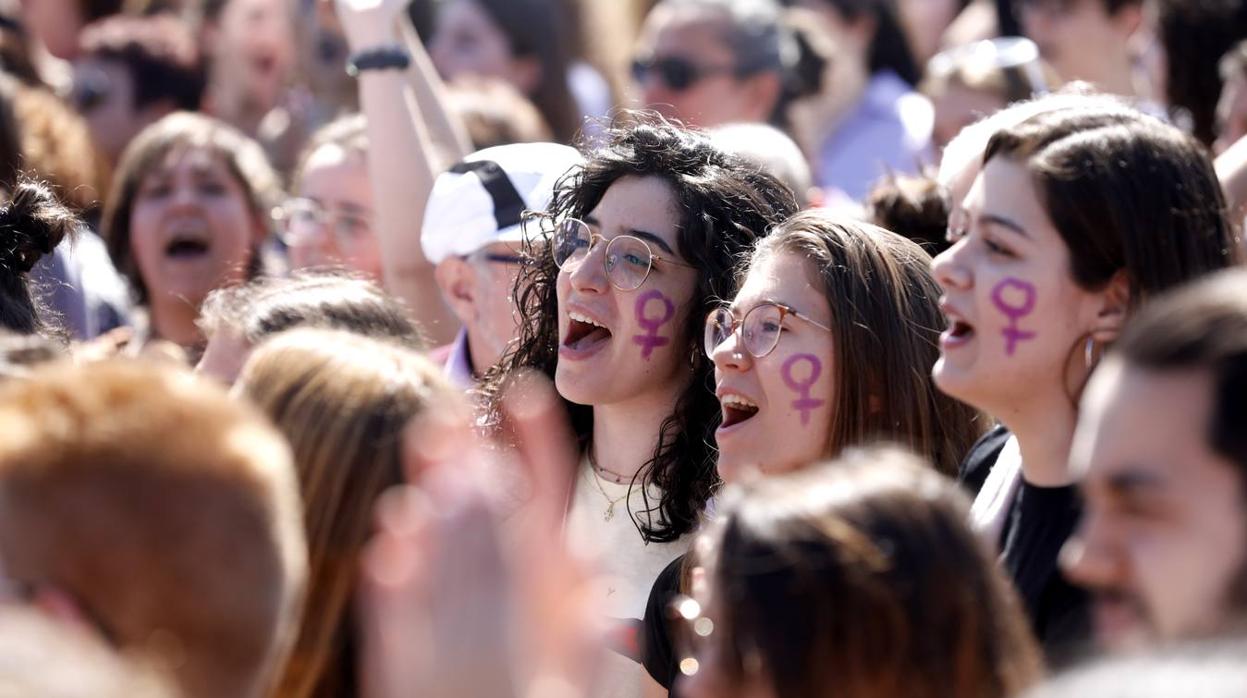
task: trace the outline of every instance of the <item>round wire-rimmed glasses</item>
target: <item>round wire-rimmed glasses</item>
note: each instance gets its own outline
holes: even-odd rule
[[[655,261],[689,268],[693,266],[675,259],[654,253],[649,243],[636,236],[628,235],[619,235],[609,239],[596,232],[585,222],[575,218],[567,218],[556,222],[546,214],[528,212],[529,219],[538,219],[550,242],[550,249],[555,264],[561,271],[572,272],[587,258],[595,243],[605,242],[603,262],[607,278],[614,287],[622,291],[631,291],[641,287],[653,270]]]
[[[784,304],[768,300],[760,303],[745,313],[742,320],[738,322],[731,308],[724,306],[711,311],[705,321],[704,348],[708,356],[713,355],[715,349],[735,333],[740,332],[740,344],[752,357],[761,358],[772,352],[778,344],[784,320],[789,316],[798,318],[827,332],[833,332],[830,328]]]

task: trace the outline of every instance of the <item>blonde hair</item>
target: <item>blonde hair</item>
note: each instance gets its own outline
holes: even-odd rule
[[[409,420],[429,408],[456,405],[461,398],[433,363],[414,351],[342,331],[304,328],[281,333],[259,347],[245,366],[237,387],[273,419],[290,440],[303,493],[310,566],[308,607],[315,611],[306,615],[276,696],[354,696],[352,605],[359,554],[371,531],[374,504],[383,491],[402,482],[401,437]]]
[[[255,409],[230,399],[224,391],[183,371],[118,359],[79,367],[54,363],[0,386],[0,555],[6,576],[15,583],[44,585],[67,593],[110,641],[166,671],[187,697],[264,695],[284,658],[297,617],[306,568],[296,483],[289,450],[281,437]]]

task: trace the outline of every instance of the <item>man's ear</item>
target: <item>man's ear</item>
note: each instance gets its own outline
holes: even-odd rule
[[[463,258],[452,256],[439,263],[434,270],[435,279],[447,303],[463,325],[467,326],[476,319],[477,311],[475,302],[476,270]]]
[[[1127,319],[1131,304],[1130,278],[1124,270],[1119,270],[1110,280],[1101,297],[1101,305],[1098,311],[1092,328],[1091,337],[1098,343],[1105,345],[1110,344],[1118,338]]]

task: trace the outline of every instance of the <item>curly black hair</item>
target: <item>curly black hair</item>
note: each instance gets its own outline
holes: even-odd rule
[[[714,146],[704,134],[684,128],[652,113],[623,112],[628,125],[607,129],[600,145],[586,153],[586,163],[560,179],[547,212],[556,220],[572,217],[582,218],[595,208],[611,184],[626,176],[659,177],[670,185],[680,213],[677,230],[678,254],[700,272],[682,337],[688,346],[693,378],[663,423],[651,457],[633,479],[632,486],[643,483],[644,517],[629,513],[645,541],[670,542],[693,530],[718,481],[713,434],[722,417],[714,391],[713,366],[700,346],[704,319],[717,302],[734,295],[737,266],[760,237],[799,209],[794,193],[776,178]],[[521,321],[520,337],[500,362],[487,372],[481,389],[492,423],[496,424],[501,396],[509,377],[524,369],[534,369],[553,377],[558,359],[558,321],[556,287],[559,270],[544,245],[526,243],[524,252],[528,262],[517,280],[514,296]],[[566,403],[582,450],[592,434],[592,407]],[[662,492],[660,500],[652,505],[647,494],[651,485]]]

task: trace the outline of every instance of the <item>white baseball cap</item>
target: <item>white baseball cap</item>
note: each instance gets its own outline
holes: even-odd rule
[[[421,244],[426,258],[435,265],[448,257],[468,255],[494,242],[515,242],[523,240],[520,222],[523,210],[542,211],[549,205],[556,181],[574,167],[584,163],[583,157],[572,147],[551,143],[518,143],[487,148],[472,154],[437,177],[427,204],[422,229]]]

